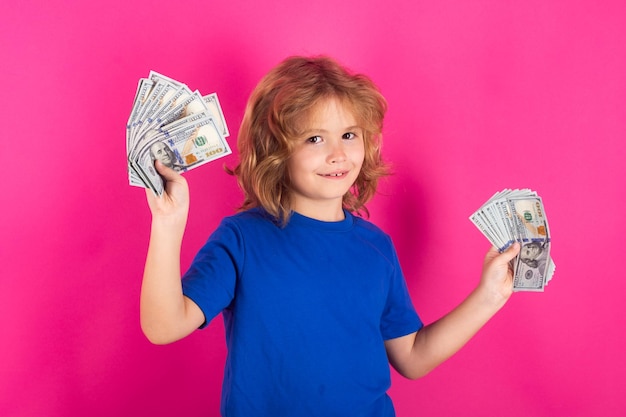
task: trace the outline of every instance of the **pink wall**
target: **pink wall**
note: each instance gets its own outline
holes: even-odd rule
[[[231,130],[236,133],[248,94],[262,74],[286,55],[326,53],[371,76],[380,85],[390,104],[384,152],[397,171],[371,205],[372,219],[394,236],[416,307],[426,321],[434,320],[458,303],[476,284],[487,242],[466,218],[494,192],[506,187],[531,187],[543,195],[554,238],[553,256],[559,268],[545,294],[517,293],[495,319],[458,354],[427,377],[413,382],[394,377],[392,392],[399,416],[623,416],[626,412],[623,377],[626,370],[623,297],[626,288],[623,265],[626,159],[626,4],[622,1],[413,1],[377,2],[320,0],[304,6],[295,1],[163,2],[26,0],[0,5],[1,118],[3,159],[0,240],[0,406],[1,416],[217,416],[224,352],[222,320],[176,344],[160,347],[147,343],[138,324],[138,300],[150,219],[143,191],[126,185],[124,129],[138,79],[153,69],[180,80],[204,93],[218,91]],[[221,161],[233,166],[234,155],[186,174],[192,189],[192,208],[182,256],[185,267],[220,218],[232,212],[241,199],[234,180],[223,173]]]

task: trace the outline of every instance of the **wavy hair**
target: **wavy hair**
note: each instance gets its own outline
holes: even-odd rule
[[[361,170],[353,186],[343,197],[343,206],[351,212],[369,214],[365,205],[374,195],[380,178],[389,174],[389,170],[381,155],[381,146],[383,121],[387,108],[386,101],[375,84],[365,75],[353,73],[331,58],[324,56],[305,57],[294,56],[286,59],[267,73],[251,93],[238,135],[239,164],[232,170],[227,170],[230,174],[235,175],[244,193],[244,201],[240,210],[261,206],[269,213],[284,224],[288,221],[292,207],[287,162],[294,145],[294,139],[298,138],[305,123],[319,103],[332,98],[337,99],[351,110],[359,126],[363,129],[365,156]]]

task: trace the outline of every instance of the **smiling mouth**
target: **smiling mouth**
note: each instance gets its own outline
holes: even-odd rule
[[[347,175],[347,172],[337,172],[339,173],[322,174],[323,177],[342,177]]]

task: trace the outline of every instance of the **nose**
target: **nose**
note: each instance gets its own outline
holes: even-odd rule
[[[345,161],[346,159],[345,147],[342,141],[340,141],[332,145],[329,152],[328,157],[328,162],[332,164],[339,163]]]

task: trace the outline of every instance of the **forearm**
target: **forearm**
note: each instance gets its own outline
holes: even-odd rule
[[[411,353],[413,367],[412,372],[415,377],[425,375],[456,353],[482,328],[505,303],[507,299],[499,299],[495,297],[486,289],[478,287],[458,306],[442,318],[425,327],[416,334]]]
[[[414,379],[425,375],[454,354],[470,340],[485,324],[495,314],[500,310],[512,295],[513,277],[510,262],[519,252],[519,244],[514,244],[501,255],[495,247],[491,248],[485,257],[480,283],[465,300],[449,313],[437,321],[425,327],[416,333],[390,340],[385,342],[390,363],[404,376]]]
[[[140,312],[142,330],[149,340],[155,343],[167,343],[185,336],[188,331],[184,326],[186,313],[185,301],[182,291],[180,268],[180,252],[184,225],[171,224],[160,219],[153,219],[149,247],[147,255],[141,291]]]

